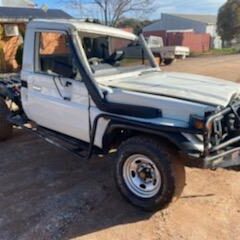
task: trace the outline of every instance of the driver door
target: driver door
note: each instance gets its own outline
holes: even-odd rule
[[[36,56],[35,71],[33,74],[29,74],[27,79],[28,84],[27,99],[24,103],[28,117],[39,125],[47,128],[85,141],[89,141],[89,122],[88,99],[88,92],[81,78],[81,74],[76,67],[74,57],[68,41],[68,37],[65,33],[53,32],[38,32],[36,35]]]

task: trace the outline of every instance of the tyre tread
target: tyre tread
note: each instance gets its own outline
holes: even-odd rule
[[[137,136],[128,139],[122,143],[119,149],[119,154],[118,158],[121,159],[125,151],[132,145],[139,146],[143,146],[149,149],[156,154],[160,153],[163,160],[165,161],[161,163],[165,165],[165,169],[171,173],[171,181],[172,181],[163,198],[160,205],[150,206],[139,206],[145,210],[152,211],[162,209],[168,206],[171,202],[175,201],[180,197],[183,190],[185,186],[185,181],[186,179],[184,166],[183,162],[179,156],[179,158],[175,157],[180,155],[178,153],[175,149],[171,149],[166,143],[157,139],[151,137],[141,136]],[[123,193],[122,191],[124,187],[120,185],[119,187],[124,196],[127,192]],[[119,186],[119,179],[116,179],[118,184]],[[131,201],[133,204],[135,203]],[[116,174],[117,176],[117,171]]]

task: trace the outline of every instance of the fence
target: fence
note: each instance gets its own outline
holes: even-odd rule
[[[211,43],[211,37],[209,34],[205,33],[185,32],[176,32],[156,31],[150,31],[144,33],[144,36],[149,36],[153,35],[155,36],[159,36],[163,38],[163,41],[166,46],[176,46],[176,45],[189,47],[191,51],[191,52],[195,52],[199,53],[208,51],[210,49]]]

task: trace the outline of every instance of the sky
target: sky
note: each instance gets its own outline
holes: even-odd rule
[[[217,14],[219,7],[227,1],[225,0],[156,0],[159,1],[158,6],[159,6],[151,16],[149,19],[155,19],[160,18],[161,13],[180,13],[207,14]],[[62,1],[58,0],[53,0],[49,1],[45,0],[36,0],[35,2],[37,3],[39,7],[40,7],[45,4],[50,8],[58,8],[62,9],[75,16],[76,17],[80,17],[77,10],[73,10],[64,4],[59,3]],[[87,4],[88,0],[82,0]]]

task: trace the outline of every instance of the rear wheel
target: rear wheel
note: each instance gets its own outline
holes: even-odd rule
[[[177,154],[164,145],[153,139],[145,137],[133,137],[122,144],[119,149],[118,158],[116,169],[116,180],[119,188],[124,197],[133,204],[147,211],[154,211],[165,208],[169,203],[178,198],[181,194],[185,185],[185,171],[183,163],[178,159]]]
[[[5,101],[3,98],[0,98],[0,141],[2,141],[7,139],[11,137],[12,133],[12,125],[7,119],[10,113],[10,110],[9,110]]]
[[[174,59],[164,59],[164,63],[165,65],[169,65],[173,63]]]

